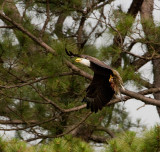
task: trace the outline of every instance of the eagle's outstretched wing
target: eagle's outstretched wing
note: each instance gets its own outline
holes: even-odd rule
[[[90,108],[92,112],[97,112],[97,111],[102,109],[112,98],[115,92],[114,91],[110,85],[111,85],[106,77],[106,76],[95,74],[94,75],[93,79],[91,83],[88,87],[86,91],[86,97],[84,97],[83,102],[86,102],[87,103],[87,107],[89,110]]]
[[[91,83],[88,87],[86,91],[86,95],[82,101],[87,103],[87,107],[89,110],[90,108],[92,112],[97,112],[97,111],[102,109],[112,98],[114,94],[118,94],[119,92],[119,87],[122,87],[123,81],[122,83],[122,79],[117,71],[113,69],[109,66],[107,65],[103,62],[94,57],[86,55],[81,55],[75,54],[70,51],[67,51],[67,49],[65,49],[67,55],[71,57],[81,57],[76,61],[79,62],[85,65],[86,65],[94,71],[94,75],[93,79]]]

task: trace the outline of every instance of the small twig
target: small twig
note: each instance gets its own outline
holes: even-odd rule
[[[56,117],[52,117],[52,118],[45,121],[39,122],[34,121],[36,120],[30,121],[29,120],[26,124],[26,122],[19,120],[8,120],[10,121],[6,120],[0,120],[0,124],[14,125],[18,125],[22,124],[20,125],[25,124],[26,125],[27,124],[27,126],[22,128],[16,127],[17,128],[5,129],[0,129],[1,130],[6,131],[21,130],[25,130],[25,129],[37,126],[41,126],[41,125],[49,122],[54,120]]]
[[[51,100],[44,96],[35,86],[31,85],[33,89],[37,92],[40,97],[46,101],[46,103],[50,104],[63,113],[67,113],[75,111],[77,111],[86,107],[86,104],[79,106],[68,109],[64,109],[59,106]]]
[[[40,34],[41,39],[44,33],[48,23],[50,19],[49,10],[49,0],[46,0],[46,17],[47,17],[44,24]]]
[[[8,28],[12,29],[16,27],[14,26],[0,26],[0,28]]]
[[[34,78],[36,79],[31,81],[25,80],[22,81],[25,83],[22,83],[14,85],[4,85],[6,86],[0,85],[0,88],[9,89],[15,88],[18,87],[18,88],[28,85],[33,84],[44,80],[54,77],[52,76],[45,76],[47,77],[38,78]],[[72,75],[75,73],[71,72],[65,72],[60,74],[54,75],[57,76],[65,76]],[[17,79],[19,79],[18,77]],[[15,78],[15,75],[14,76]]]
[[[35,137],[36,138],[31,138],[25,141],[27,141],[28,142],[43,138],[43,139],[50,138],[56,138],[61,137],[69,133],[78,127],[83,123],[85,122],[88,117],[93,113],[91,112],[89,112],[77,125],[73,125],[75,126],[73,127],[69,130],[61,134],[54,136],[44,136],[46,135]]]
[[[141,59],[147,60],[151,60],[147,57],[141,56],[134,54],[134,53],[123,50],[122,53],[126,53],[135,57],[137,57]]]
[[[93,112],[89,112],[80,122],[69,130],[61,134],[56,136],[56,138],[59,137],[63,136],[69,133],[80,126],[81,124],[85,122],[85,121],[92,113]]]
[[[146,104],[143,105],[136,109],[138,110],[142,108],[143,106],[144,108]]]

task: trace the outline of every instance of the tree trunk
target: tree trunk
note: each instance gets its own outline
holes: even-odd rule
[[[146,39],[147,37],[150,33],[148,33],[149,31],[147,26],[145,26],[145,21],[152,22],[153,22],[153,18],[152,14],[153,10],[154,0],[144,0],[143,5],[142,3],[141,13],[141,17],[144,33],[145,31]],[[153,87],[157,88],[160,87],[160,59],[156,59],[152,61],[153,65],[153,69],[154,79]],[[158,100],[160,100],[160,92],[155,93],[153,94],[155,99]],[[157,107],[157,111],[160,117],[160,107]],[[156,53],[160,53],[159,52],[156,46],[154,47],[153,45],[154,49],[155,47]]]
[[[157,60],[153,60],[152,64],[153,62],[153,66],[154,80],[154,86],[155,88],[158,87],[156,88],[160,87],[160,59],[155,59]],[[156,92],[158,93],[154,93],[154,98],[158,100],[160,100],[160,92]],[[157,110],[160,117],[160,107],[157,107]]]

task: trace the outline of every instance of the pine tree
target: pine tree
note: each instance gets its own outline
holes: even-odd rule
[[[1,147],[0,148],[1,152],[38,152],[65,152],[63,151],[69,152],[73,151],[82,152],[92,152],[93,150],[90,145],[81,140],[77,138],[73,138],[69,136],[65,136],[64,138],[56,138],[51,142],[47,143],[49,144],[33,145],[27,145],[27,143],[23,141],[17,140],[19,139],[3,140],[4,139],[0,138],[0,143]]]
[[[111,140],[107,146],[105,150],[105,152],[121,152],[125,151],[130,152],[143,152],[141,151],[149,152],[153,151],[154,152],[158,152],[160,149],[160,140],[159,142],[160,134],[160,129],[158,125],[153,128],[138,136],[135,132],[131,132],[131,131],[121,134],[116,138]]]
[[[116,9],[112,8],[113,1],[101,1],[97,0],[93,1],[65,0],[28,1],[16,0],[8,0],[6,1],[0,1],[1,10],[0,15],[0,19],[2,20],[0,46],[0,93],[1,97],[0,104],[0,114],[4,119],[0,119],[0,124],[9,125],[10,129],[3,128],[2,130],[7,131],[15,130],[18,138],[28,141],[33,141],[39,139],[44,143],[54,139],[63,140],[59,138],[67,134],[72,134],[73,136],[80,137],[87,142],[92,141],[106,143],[110,138],[114,138],[116,134],[128,130],[132,127],[143,127],[143,125],[138,123],[133,123],[128,116],[128,114],[122,104],[114,104],[122,101],[119,99],[114,99],[101,111],[96,114],[92,114],[86,109],[86,105],[81,103],[84,96],[86,87],[90,82],[92,78],[92,71],[76,63],[66,55],[64,51],[66,47],[73,52],[86,54],[97,57],[103,61],[108,61],[111,66],[119,71],[125,84],[131,81],[140,88],[148,88],[144,91],[140,92],[134,92],[122,89],[121,93],[125,95],[122,99],[125,101],[131,98],[139,99],[145,103],[160,106],[159,99],[159,79],[158,75],[159,71],[159,53],[158,49],[159,31],[159,27],[156,27],[150,18],[145,18],[147,13],[152,17],[152,8],[150,12],[144,12],[143,6],[149,7],[153,6],[153,2],[147,5],[147,1],[140,0],[134,0],[126,13],[120,7]],[[137,70],[149,61],[153,61],[155,78],[153,85],[143,78]],[[139,43],[146,46],[146,54],[139,56],[130,52],[133,46]],[[93,43],[107,33],[106,41],[111,38],[112,43],[104,46],[99,49]],[[146,36],[141,36],[141,30],[133,30],[137,28],[135,18],[140,10],[142,18],[146,20],[141,20]],[[148,98],[143,95],[154,93],[155,99]],[[104,10],[109,5],[111,14],[105,14]],[[124,43],[127,37],[131,40],[128,44]],[[133,38],[134,33],[138,33],[139,37]],[[26,133],[33,136],[29,138],[25,137]]]

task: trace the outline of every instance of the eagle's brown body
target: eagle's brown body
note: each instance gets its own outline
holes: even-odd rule
[[[97,111],[102,109],[113,97],[116,92],[116,95],[119,91],[119,87],[123,86],[122,85],[122,80],[118,72],[99,60],[93,57],[86,55],[78,55],[74,54],[71,52],[66,50],[67,55],[74,57],[76,56],[82,58],[82,59],[86,59],[90,61],[90,67],[94,72],[94,76],[92,81],[86,90],[86,95],[82,101],[87,103],[87,109],[91,109],[92,112],[97,112]]]

